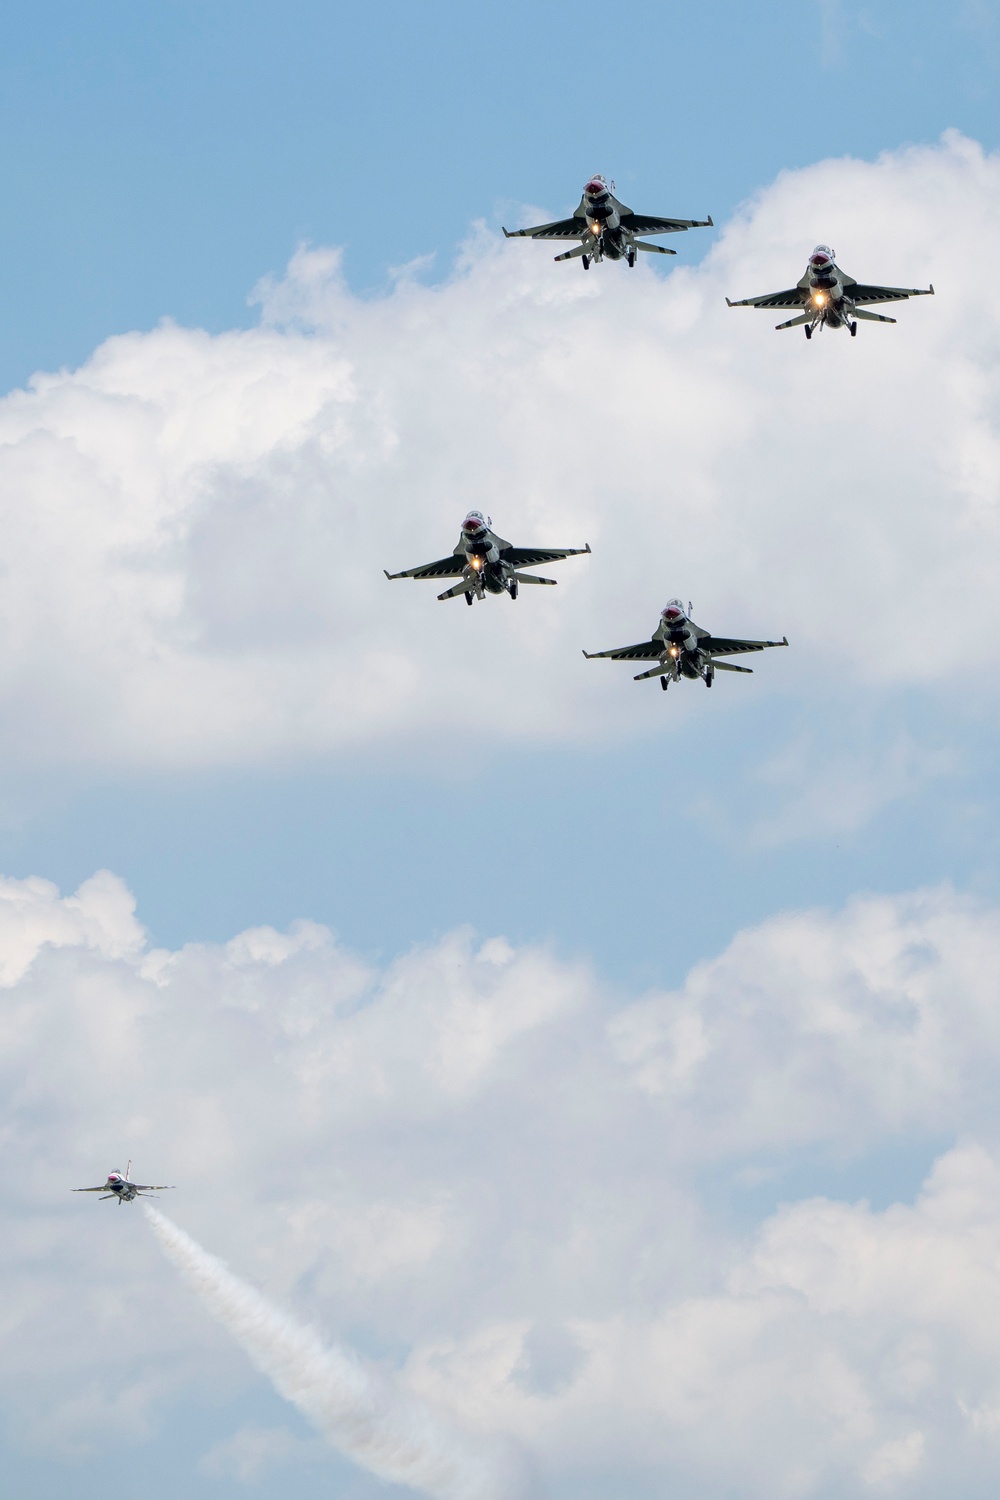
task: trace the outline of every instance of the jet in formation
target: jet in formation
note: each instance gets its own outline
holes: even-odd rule
[[[837,329],[848,326],[852,337],[857,335],[857,319],[895,324],[895,319],[864,310],[864,306],[905,300],[912,296],[935,294],[933,285],[926,289],[887,287],[861,283],[846,275],[835,263],[835,253],[829,246],[819,245],[812,252],[804,275],[794,288],[734,302],[726,299],[729,307],[748,306],[767,309],[801,308],[799,315],[777,325],[778,330],[803,325],[806,337],[811,338],[815,328],[825,326]]]
[[[146,1185],[138,1184],[130,1180],[131,1160],[129,1160],[125,1174],[115,1171],[109,1173],[106,1183],[100,1186],[71,1190],[75,1192],[86,1192],[102,1194],[103,1198],[117,1198],[119,1203],[130,1202],[138,1196],[160,1191],[173,1189],[166,1185]]]
[[[788,639],[756,641],[714,636],[690,620],[691,604],[686,611],[680,599],[671,599],[663,610],[656,630],[650,639],[636,644],[594,653],[583,653],[588,659],[607,658],[632,661],[655,660],[657,664],[635,676],[636,681],[659,676],[663,691],[667,691],[670,681],[679,682],[683,676],[690,679],[702,678],[711,688],[716,670],[750,674],[752,669],[720,660],[720,657],[760,651],[769,647],[788,646]]]
[[[463,522],[458,542],[450,556],[415,568],[392,574],[384,569],[386,578],[442,579],[456,577],[460,581],[436,597],[442,600],[464,595],[468,605],[472,605],[474,597],[483,600],[487,593],[498,594],[505,593],[516,600],[520,584],[554,585],[557,581],[521,572],[522,568],[544,565],[575,555],[590,554],[590,546],[574,549],[517,548],[492,531],[492,519],[477,511],[470,511]]]
[[[585,185],[579,206],[571,218],[514,231],[502,230],[506,237],[525,237],[541,240],[581,240],[579,246],[555,256],[556,262],[581,257],[584,269],[589,269],[591,262],[625,259],[630,267],[634,266],[637,252],[675,254],[671,248],[646,242],[638,236],[673,233],[697,227],[713,227],[712,217],[702,222],[636,214],[613,196],[614,182],[609,185],[603,175],[595,174]]]

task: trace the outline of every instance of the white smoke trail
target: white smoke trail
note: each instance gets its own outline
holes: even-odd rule
[[[411,1486],[438,1500],[508,1500],[523,1489],[512,1454],[491,1443],[478,1442],[450,1427],[429,1408],[399,1391],[387,1377],[367,1366],[349,1349],[325,1346],[311,1329],[297,1324],[233,1274],[223,1262],[208,1252],[148,1203],[145,1212],[165,1252],[212,1313],[230,1331],[260,1371],[270,1379],[279,1393],[310,1419],[337,1449],[381,1478]]]

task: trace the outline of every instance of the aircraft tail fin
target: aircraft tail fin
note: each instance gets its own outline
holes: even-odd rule
[[[125,1179],[127,1182],[130,1178],[131,1166],[132,1164],[130,1158],[128,1162],[125,1175]]]

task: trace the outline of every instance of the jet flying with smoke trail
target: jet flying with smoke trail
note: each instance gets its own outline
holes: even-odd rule
[[[401,1391],[387,1375],[369,1366],[347,1348],[325,1345],[314,1331],[299,1324],[272,1305],[155,1208],[146,1203],[145,1212],[165,1252],[214,1317],[227,1328],[261,1372],[271,1380],[280,1395],[297,1407],[338,1450],[382,1479],[411,1486],[436,1500],[514,1500],[526,1490],[514,1449],[461,1432],[421,1402]]]

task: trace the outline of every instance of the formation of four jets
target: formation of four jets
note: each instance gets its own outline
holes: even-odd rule
[[[590,546],[558,549],[514,546],[493,532],[491,518],[473,509],[463,521],[458,542],[450,556],[385,577],[389,579],[458,579],[437,597],[441,600],[464,596],[467,604],[503,593],[516,600],[520,585],[554,585],[556,581],[522,571],[591,552]],[[558,261],[581,258],[585,270],[605,259],[635,265],[637,253],[674,254],[673,250],[642,238],[713,225],[710,215],[704,222],[636,214],[614,196],[614,185],[597,173],[586,182],[580,203],[573,217],[515,231],[503,230],[505,236],[554,241],[580,240],[577,246],[554,257]],[[799,310],[797,315],[775,326],[780,329],[803,325],[807,340],[817,327],[846,328],[855,337],[858,319],[894,324],[895,319],[864,310],[868,307],[934,293],[933,285],[926,289],[887,287],[857,282],[837,267],[834,250],[821,244],[811,253],[805,273],[794,288],[728,303],[729,307]],[[721,659],[787,645],[787,639],[754,641],[713,635],[691,620],[691,605],[674,598],[667,603],[649,640],[594,653],[583,652],[585,657],[654,663],[634,677],[636,681],[659,677],[662,690],[684,678],[702,680],[711,688],[716,670],[749,674],[752,669]],[[111,1171],[104,1185],[72,1191],[96,1193],[120,1203],[166,1189],[165,1185],[139,1185],[130,1179],[131,1159],[124,1174]]]
[[[579,204],[572,217],[514,231],[503,230],[504,236],[553,241],[579,240],[578,245],[555,256],[556,262],[580,257],[585,270],[605,259],[635,265],[638,252],[672,254],[677,252],[643,238],[713,225],[712,217],[702,221],[637,214],[614,196],[614,183],[595,173],[586,183]],[[447,579],[459,580],[437,597],[442,600],[463,595],[468,605],[488,594],[505,593],[516,600],[520,584],[552,585],[556,581],[520,571],[590,551],[590,547],[570,549],[517,548],[494,533],[491,520],[478,511],[471,511],[463,522],[459,539],[451,556],[396,573],[386,572],[386,578]],[[887,287],[858,282],[839,269],[833,250],[820,244],[811,254],[805,273],[794,288],[726,304],[736,306],[798,310],[798,315],[776,326],[780,329],[802,325],[808,340],[817,327],[846,328],[856,336],[858,319],[889,323],[896,320],[864,308],[934,293],[933,285],[926,289]],[[659,676],[662,689],[682,678],[701,678],[710,688],[716,670],[750,673],[751,669],[726,662],[719,658],[787,645],[787,637],[779,641],[751,641],[714,636],[692,621],[690,603],[686,610],[679,599],[669,601],[650,640],[584,656],[636,661],[653,660],[657,664],[638,674],[635,681]]]

